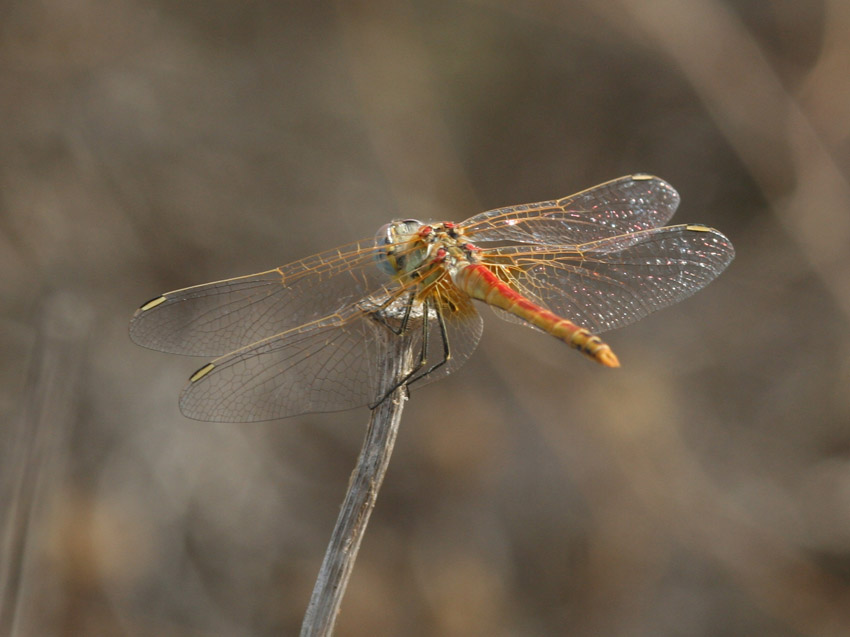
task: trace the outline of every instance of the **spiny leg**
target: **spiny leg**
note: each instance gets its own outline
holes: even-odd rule
[[[383,314],[383,310],[396,301],[398,297],[392,297],[383,303],[375,310],[371,311],[371,318],[385,327],[397,336],[401,335],[406,331],[415,298],[416,291],[412,290],[405,305],[405,311],[401,323],[398,328],[392,327]]]
[[[435,307],[435,312],[437,316],[443,347],[443,359],[431,367],[415,379],[416,380],[427,377],[430,374],[447,363],[451,357],[451,349],[444,317],[442,312],[439,307]],[[422,364],[418,367],[421,369],[425,361],[423,357]],[[414,371],[414,373],[419,370],[418,369]]]
[[[427,354],[429,339],[429,332],[428,319],[430,302],[427,299],[423,304],[422,331],[422,341],[420,351],[419,359],[413,369],[401,379],[395,383],[380,399],[370,406],[370,409],[374,409],[384,401],[391,394],[397,389],[402,386],[406,386],[410,380],[425,364],[427,360]],[[410,307],[413,301],[412,295],[411,300],[402,322],[403,329],[406,329],[410,313]],[[401,330],[396,334],[400,337],[403,334]],[[394,331],[388,324],[387,327]],[[437,311],[438,316],[439,318],[439,311]]]

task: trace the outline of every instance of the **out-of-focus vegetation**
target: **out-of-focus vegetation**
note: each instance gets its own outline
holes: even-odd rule
[[[739,255],[722,278],[694,298],[607,337],[624,368],[603,370],[543,335],[487,316],[482,346],[462,371],[413,394],[337,627],[339,635],[850,635],[850,145],[850,11],[846,2],[749,2],[720,0],[299,2],[10,0],[0,8],[0,547],[0,633],[20,635],[270,635],[296,633],[369,416],[366,409],[245,426],[200,424],[181,417],[175,402],[186,376],[204,362],[141,350],[127,339],[127,320],[137,305],[166,290],[262,270],[362,237],[394,217],[461,220],[483,209],[564,195],[629,172],[653,172],[677,186],[683,201],[675,222],[702,222],[725,231]]]

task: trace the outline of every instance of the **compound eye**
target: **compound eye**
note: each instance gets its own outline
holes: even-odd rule
[[[422,227],[422,222],[418,220],[414,219],[407,219],[399,223],[404,224],[405,231],[412,234],[416,232],[421,225]]]
[[[375,236],[375,244],[378,246],[385,246],[393,243],[393,228],[396,222],[383,225],[377,232]]]
[[[375,244],[379,249],[375,253],[375,262],[379,269],[387,275],[392,276],[396,274],[396,262],[392,249],[394,230],[394,223],[388,223],[381,227],[377,232],[375,236]]]
[[[404,257],[395,254],[395,246],[410,239],[422,224],[418,221],[413,219],[394,221],[383,226],[377,231],[375,238],[375,245],[381,249],[376,251],[375,259],[380,270],[391,276],[397,275],[403,267]]]
[[[379,247],[402,242],[415,234],[422,225],[420,221],[413,219],[393,221],[380,227],[375,236],[375,242]]]

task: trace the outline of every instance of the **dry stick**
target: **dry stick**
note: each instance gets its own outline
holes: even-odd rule
[[[349,481],[349,486],[323,561],[301,628],[301,637],[325,637],[331,635],[355,560],[391,456],[407,394],[406,386],[399,386],[373,410],[360,456]],[[385,379],[402,379],[411,367],[412,354],[408,339],[397,337],[386,329],[387,337],[393,341],[382,372]],[[393,387],[393,381],[383,385]]]

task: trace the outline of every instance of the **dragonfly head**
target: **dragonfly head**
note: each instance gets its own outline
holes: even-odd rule
[[[410,258],[415,251],[409,243],[419,237],[419,231],[423,226],[422,222],[414,219],[393,221],[381,227],[376,234],[375,241],[377,247],[381,248],[376,253],[377,265],[382,271],[391,276],[396,276],[404,272],[411,267]]]

